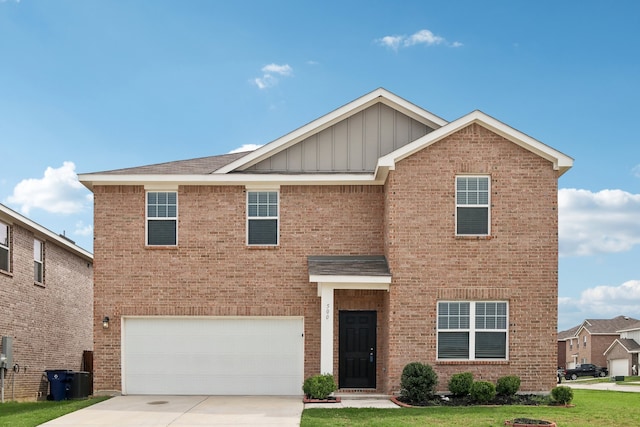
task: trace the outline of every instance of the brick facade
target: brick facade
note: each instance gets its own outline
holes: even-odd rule
[[[0,215],[0,221],[10,224],[10,271],[0,271],[0,304],[2,311],[0,318],[0,335],[13,337],[13,363],[20,366],[16,373],[9,367],[5,381],[5,399],[28,400],[46,397],[49,385],[42,373],[47,369],[66,369],[78,371],[83,369],[82,362],[83,351],[93,349],[92,326],[93,269],[91,254],[74,252],[52,236],[35,231],[16,217]],[[34,284],[33,238],[44,241],[44,285]]]
[[[522,391],[549,391],[556,383],[557,267],[557,177],[551,163],[474,123],[439,142],[400,161],[389,174],[385,185],[280,186],[280,244],[274,248],[251,248],[246,246],[246,190],[244,186],[184,185],[178,186],[178,246],[174,248],[150,248],[145,246],[145,191],[142,185],[94,185],[95,212],[95,296],[94,300],[95,390],[121,390],[120,318],[124,315],[175,315],[304,316],[305,377],[320,373],[320,303],[315,282],[310,284],[306,257],[313,255],[386,255],[393,278],[389,291],[336,290],[334,313],[334,374],[337,378],[337,327],[339,310],[376,310],[378,322],[377,392],[396,393],[404,364],[416,360],[431,364],[438,374],[443,391],[451,374],[471,370],[477,379],[494,380],[509,373],[522,377]],[[436,362],[436,304],[438,300],[498,300],[509,302],[508,362]],[[455,238],[455,175],[470,173],[490,175],[491,183],[491,236],[487,238]],[[107,314],[112,320],[109,329],[103,330],[100,320]]]

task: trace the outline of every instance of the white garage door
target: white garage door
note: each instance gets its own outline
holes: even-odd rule
[[[627,359],[614,359],[610,361],[611,372],[610,370],[610,376],[629,376],[629,363]]]
[[[123,394],[225,395],[300,395],[303,379],[304,362],[303,345],[303,318],[262,317],[258,318],[219,317],[213,318],[188,317],[125,317],[123,323],[122,352],[122,366]]]

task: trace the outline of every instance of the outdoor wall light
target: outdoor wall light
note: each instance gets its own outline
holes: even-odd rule
[[[102,325],[104,329],[108,329],[110,320],[108,316],[106,316],[103,318]]]

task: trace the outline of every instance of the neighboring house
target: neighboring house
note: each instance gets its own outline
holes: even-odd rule
[[[586,319],[579,325],[569,330],[558,332],[558,353],[559,355],[558,366],[568,369],[574,368],[580,364],[587,363],[608,367],[605,351],[609,348],[616,339],[620,338],[620,331],[638,322],[638,320],[625,316],[618,316],[611,319]],[[564,359],[560,361],[560,354],[564,354]]]
[[[547,392],[556,385],[556,357],[558,240],[557,179],[573,164],[573,159],[477,110],[450,123],[383,89],[378,89],[252,152],[224,155],[80,175],[81,182],[94,192],[95,268],[94,356],[96,392],[117,391],[128,394],[300,394],[304,378],[321,373],[333,373],[341,390],[384,393],[398,392],[403,366],[416,360],[432,365],[444,391],[451,374],[471,370],[477,379],[493,380],[508,374],[521,376],[523,391]],[[107,329],[102,326],[103,317],[111,319]]]
[[[640,322],[636,322],[618,331],[619,335],[607,349],[604,353],[609,367],[611,376],[620,376],[637,375],[640,368],[639,360],[640,348]]]
[[[579,325],[565,331],[558,332],[557,339],[557,367],[567,369],[575,367],[575,363],[572,365],[566,362],[571,359],[573,364],[573,359],[569,357],[574,349],[575,342],[577,341],[575,335],[580,325]]]
[[[92,350],[93,286],[93,255],[81,248],[65,237],[56,234],[1,204],[0,206],[0,335],[9,338],[4,340],[6,347],[11,343],[11,348],[0,348],[2,354],[13,354],[6,373],[5,386],[5,399],[14,400],[45,398],[48,392],[48,384],[42,373],[47,369],[83,370],[83,352]]]

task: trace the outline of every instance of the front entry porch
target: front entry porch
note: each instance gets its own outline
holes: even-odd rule
[[[339,345],[338,364],[338,386],[342,389],[376,389],[377,355],[378,351],[376,343],[377,320],[377,312],[367,307],[356,304],[347,308],[339,308],[336,314],[335,292],[344,290],[361,291],[389,291],[392,278],[384,256],[324,256],[308,258],[310,282],[317,282],[321,306],[321,322],[320,373],[329,373],[334,375],[335,344]],[[337,315],[339,324],[335,330],[334,320]],[[339,337],[336,341],[336,331]]]

